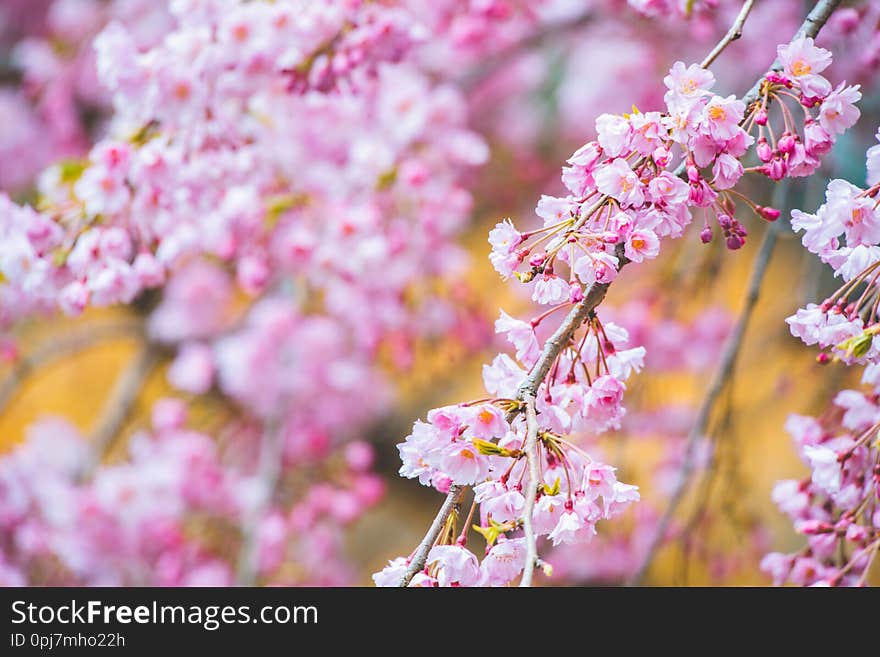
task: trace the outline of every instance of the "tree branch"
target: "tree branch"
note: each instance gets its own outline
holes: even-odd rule
[[[698,411],[696,419],[688,434],[683,459],[676,482],[666,507],[653,533],[647,550],[629,584],[637,586],[641,584],[668,530],[674,515],[684,497],[694,470],[698,443],[706,434],[713,409],[717,400],[731,379],[749,321],[759,296],[761,286],[777,241],[781,223],[777,220],[769,225],[754,262],[742,310],[733,331],[727,340],[720,362]],[[784,201],[786,183],[779,183],[773,203],[778,208]]]
[[[590,289],[582,301],[572,309],[551,337],[545,342],[541,355],[529,374],[518,389],[517,400],[524,401],[528,396],[534,397],[541,383],[549,372],[557,356],[568,343],[574,333],[604,299],[610,284],[606,283],[596,283]],[[453,485],[427,533],[417,548],[399,585],[403,587],[407,586],[414,575],[424,569],[427,556],[449,515],[454,509],[456,500],[464,487]],[[617,250],[621,269],[628,261],[623,254],[620,244]],[[507,414],[507,421],[511,422],[523,409],[514,409]]]
[[[464,493],[465,487],[452,484],[442,505],[425,536],[417,548],[400,582],[398,587],[407,587],[414,576],[419,572],[424,569],[428,554],[436,541],[449,516],[459,505],[460,495]]]
[[[525,442],[524,449],[528,465],[530,479],[526,489],[523,516],[524,533],[526,542],[526,561],[519,587],[530,587],[537,560],[537,544],[532,522],[532,516],[537,495],[539,476],[537,446],[538,425],[535,406],[536,402],[533,394],[527,393],[525,400],[525,408],[527,427],[527,436]]]
[[[147,379],[159,361],[160,349],[155,343],[145,342],[137,356],[121,374],[105,404],[92,435],[89,459],[84,463],[79,479],[88,478],[100,462],[127,420]]]
[[[732,26],[724,37],[704,59],[700,66],[705,69],[709,67],[717,58],[732,42],[741,38],[744,24],[754,4],[754,0],[746,0],[741,9]]]
[[[12,371],[0,384],[0,411],[6,407],[24,381],[41,367],[57,359],[72,355],[106,340],[139,335],[140,329],[140,322],[114,322],[99,324],[61,336],[54,336],[36,348],[33,352],[17,361],[12,367]]]

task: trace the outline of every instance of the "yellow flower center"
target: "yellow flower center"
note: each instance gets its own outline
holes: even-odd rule
[[[625,178],[621,178],[621,192],[626,193],[632,189],[634,185],[628,178],[624,177]]]
[[[726,119],[726,112],[722,107],[718,106],[712,106],[708,111],[709,117],[714,121],[722,121]]]
[[[791,69],[792,74],[796,77],[798,77],[810,74],[811,70],[811,66],[803,60],[797,60],[792,64]]]
[[[475,456],[473,452],[467,449],[463,449],[462,451],[461,449],[460,455],[464,458],[474,460]]]
[[[630,241],[634,249],[639,250],[643,249],[646,245],[644,239],[637,237]]]
[[[481,422],[485,424],[488,424],[492,422],[494,418],[494,414],[490,411],[488,409],[484,409],[479,413],[478,417]]]

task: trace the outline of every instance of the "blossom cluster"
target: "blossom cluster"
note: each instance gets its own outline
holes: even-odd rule
[[[777,483],[773,492],[773,501],[793,522],[795,530],[807,539],[804,548],[793,554],[769,553],[760,565],[777,583],[790,582],[803,586],[857,586],[865,583],[880,546],[880,476],[877,435],[880,424],[880,407],[877,387],[880,382],[880,368],[871,364],[865,369],[863,380],[867,390],[845,390],[838,393],[831,411],[818,418],[795,415],[789,417],[786,428],[794,439],[800,457],[811,470],[810,477],[802,481],[784,480]]]
[[[734,96],[722,97],[713,93],[714,75],[700,66],[677,62],[664,79],[666,111],[600,115],[596,121],[597,139],[579,148],[564,167],[561,180],[569,193],[564,197],[543,196],[535,209],[544,227],[522,233],[507,219],[489,233],[491,263],[500,274],[531,286],[533,301],[552,308],[527,322],[502,313],[495,330],[508,336],[519,362],[502,353],[483,372],[488,399],[431,411],[399,447],[403,463],[401,474],[446,491],[451,484],[475,486],[473,504],[481,506],[481,530],[490,550],[496,538],[524,526],[523,510],[533,508],[530,524],[555,544],[587,541],[595,532],[595,521],[639,498],[637,488],[612,480],[610,499],[593,490],[593,479],[581,470],[594,460],[566,437],[573,433],[597,434],[620,427],[625,380],[643,367],[644,348],[629,345],[627,331],[590,313],[583,330],[568,337],[535,391],[541,472],[553,471],[558,463],[564,469],[566,489],[544,478],[535,485],[538,498],[528,505],[522,497],[523,484],[530,476],[524,463],[527,428],[523,387],[544,354],[536,330],[552,313],[582,303],[596,287],[611,283],[623,265],[657,257],[661,239],[680,237],[691,220],[691,208],[702,209],[705,219],[701,241],[712,241],[711,215],[722,229],[728,249],[741,248],[747,232],[734,216],[739,198],[764,220],[776,221],[780,211],[759,206],[732,189],[747,170],[740,161],[754,143],[764,165],[750,169],[776,180],[799,171],[788,167],[790,155],[806,152],[793,135],[795,128],[781,94],[800,100],[805,109],[825,101],[838,110],[840,125],[850,123],[849,92],[837,100],[821,72],[831,59],[807,37],[778,49],[784,73],[769,72],[761,85],[761,94],[748,106]],[[453,561],[471,576],[454,579],[439,575],[448,567],[445,555],[428,562],[418,582],[481,583],[476,559],[463,556],[464,528]],[[777,102],[792,149],[777,144],[767,110],[771,95]],[[393,561],[375,580],[388,584],[407,570],[407,559]],[[558,518],[542,516],[542,504],[559,511],[555,493],[566,493],[565,512]],[[686,181],[669,171],[680,162]],[[603,514],[592,501],[603,496]],[[510,478],[517,476],[518,490],[511,491]],[[782,162],[782,169],[771,168],[770,161]],[[758,129],[757,143],[749,131]],[[445,533],[449,543],[455,532]]]
[[[78,585],[228,586],[235,582],[236,552],[222,551],[204,538],[216,532],[233,545],[244,539],[236,529],[260,497],[259,481],[240,454],[235,464],[229,462],[230,445],[220,446],[214,438],[186,427],[186,406],[177,399],[162,399],[154,405],[151,431],[139,431],[130,441],[127,459],[120,463],[93,466],[89,444],[67,421],[48,419],[30,426],[28,439],[0,462],[0,583],[7,586],[43,583]],[[329,585],[349,582],[341,531],[381,497],[382,483],[368,471],[372,458],[369,445],[354,442],[321,467],[335,469],[334,477],[301,490],[288,510],[273,503],[254,528],[258,574],[279,583]],[[238,451],[248,449],[247,430],[234,436]],[[278,569],[290,560],[303,565],[301,571],[291,572]]]
[[[813,214],[792,210],[792,227],[803,232],[802,241],[805,247],[831,266],[844,283],[837,291],[820,304],[810,303],[787,319],[792,334],[808,345],[817,345],[824,350],[819,357],[821,363],[833,359],[862,364],[876,362],[880,353],[880,342],[875,339],[878,330],[878,299],[880,292],[877,269],[880,264],[880,215],[877,211],[877,194],[880,189],[880,145],[875,145],[867,151],[867,188],[863,189],[845,180],[835,178],[827,186],[824,204]]]
[[[163,16],[156,40],[139,36],[150,20],[129,20],[117,2],[79,31],[95,69],[114,113],[86,158],[61,161],[39,177],[39,199],[31,208],[0,194],[0,237],[7,246],[0,255],[0,328],[4,333],[37,313],[79,314],[88,307],[143,302],[147,340],[172,354],[168,382],[186,395],[222,396],[235,417],[211,427],[212,441],[236,445],[228,460],[247,470],[259,457],[261,439],[271,427],[278,432],[280,471],[277,483],[254,484],[263,474],[230,470],[248,494],[229,493],[237,505],[209,512],[226,531],[243,531],[252,509],[277,555],[256,574],[260,582],[349,583],[351,572],[342,561],[342,528],[381,495],[381,487],[364,466],[356,475],[334,465],[344,442],[355,438],[387,408],[389,387],[382,368],[385,352],[399,368],[407,365],[414,341],[441,333],[474,338],[468,290],[453,284],[447,290],[434,279],[451,282],[464,260],[456,241],[472,206],[464,179],[488,155],[484,142],[466,127],[466,102],[460,91],[425,73],[419,55],[425,28],[413,5],[349,2],[241,2],[237,0],[177,0],[154,4]],[[46,572],[48,582],[161,583],[124,568],[137,560],[126,545],[84,537],[85,550],[99,557],[88,571],[66,562],[76,536],[52,528],[50,515],[34,505],[30,529],[52,536],[36,553],[18,551],[20,515],[3,528],[0,551],[25,583]],[[116,469],[120,482],[142,470],[156,477],[166,465],[160,450],[143,450]],[[70,466],[62,475],[70,499],[86,499],[105,466],[81,482]],[[166,495],[143,496],[145,513],[161,517],[181,488],[172,480]],[[9,468],[22,497],[37,496],[40,482],[9,459]],[[225,553],[216,559],[214,583],[231,583],[238,555]],[[474,11],[500,24],[507,19],[486,7],[454,2],[446,19]],[[313,491],[297,503],[284,489],[293,480],[306,480]],[[171,519],[179,524],[203,518],[205,510],[187,507]],[[165,431],[161,443],[187,442],[192,432]],[[22,67],[25,81],[38,79],[38,57]],[[171,583],[184,583],[195,562],[186,562]],[[102,20],[115,19],[95,38],[93,55],[90,38]],[[45,450],[28,442],[21,452],[44,455]],[[58,569],[37,568],[55,560],[65,565]],[[305,572],[290,574],[290,563],[300,564]],[[188,539],[179,545],[189,555],[194,546]],[[5,487],[0,504],[13,503]],[[28,53],[44,43],[40,33]],[[125,504],[114,510],[122,522]],[[275,573],[280,558],[288,568]]]

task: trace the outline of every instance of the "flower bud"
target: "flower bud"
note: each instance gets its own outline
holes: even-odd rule
[[[665,167],[668,165],[670,157],[670,150],[664,146],[660,146],[655,149],[652,155],[653,160],[657,165],[661,167]]]
[[[756,148],[756,152],[760,160],[765,163],[770,161],[773,157],[773,151],[766,139],[767,138],[761,137],[758,142]]]
[[[794,137],[788,132],[785,132],[780,138],[777,143],[777,149],[782,153],[790,155],[794,152],[796,141]]]
[[[756,206],[756,210],[762,218],[768,221],[773,222],[777,220],[781,214],[779,210],[771,207]]]

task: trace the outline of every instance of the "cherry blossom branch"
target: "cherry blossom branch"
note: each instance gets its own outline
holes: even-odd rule
[[[610,284],[594,283],[581,302],[572,309],[553,335],[544,344],[541,355],[529,374],[518,389],[517,400],[523,402],[529,395],[536,396],[538,388],[551,369],[556,358],[569,341],[576,330],[605,298]],[[406,587],[414,575],[423,569],[429,552],[454,508],[464,487],[452,485],[445,500],[427,533],[411,558],[399,586]],[[815,36],[839,4],[839,0],[820,0],[801,25],[793,40],[802,35]],[[743,99],[747,106],[758,99],[764,75]],[[620,246],[617,250],[621,269],[627,262]],[[523,409],[519,406],[508,413],[509,422]],[[681,176],[684,172],[684,166],[680,166],[675,173]],[[730,358],[734,359],[737,351],[733,349]]]
[[[51,362],[80,352],[104,341],[122,337],[139,335],[141,322],[114,322],[104,324],[92,325],[64,336],[54,336],[41,345],[30,354],[20,359],[13,365],[11,373],[0,384],[0,410],[6,407],[26,379],[43,366]]]
[[[256,582],[259,570],[259,534],[260,524],[270,506],[282,475],[282,460],[283,442],[279,422],[275,420],[270,420],[262,433],[260,445],[258,468],[256,476],[260,487],[260,496],[256,504],[249,511],[242,527],[242,546],[237,567],[236,581],[239,586],[253,586]]]
[[[746,0],[741,9],[733,24],[727,33],[723,38],[713,49],[700,64],[703,69],[708,68],[727,47],[733,42],[741,38],[744,25],[754,4],[754,0]]]
[[[88,478],[100,462],[128,419],[146,381],[159,361],[161,349],[156,343],[146,342],[141,348],[137,356],[118,378],[100,416],[92,435],[89,457],[81,470],[80,479]]]
[[[642,582],[665,537],[674,515],[684,497],[694,470],[698,444],[706,433],[714,406],[731,379],[749,321],[760,294],[760,289],[779,235],[780,224],[777,220],[768,227],[753,266],[742,310],[733,331],[726,342],[720,362],[698,411],[696,419],[689,432],[681,465],[675,485],[663,515],[658,522],[641,563],[629,583],[636,586]],[[780,208],[784,201],[786,183],[779,183],[773,205]]]
[[[609,283],[595,283],[584,297],[569,313],[551,337],[545,342],[541,355],[529,374],[518,389],[517,400],[523,402],[529,397],[534,398],[541,383],[549,372],[557,356],[568,343],[576,330],[584,323],[589,316],[603,301],[610,285]],[[412,578],[425,567],[427,556],[465,487],[452,485],[430,528],[416,550],[398,586],[406,587]],[[620,245],[617,250],[621,268],[628,262]],[[523,409],[515,408],[507,414],[507,422],[512,421]]]
[[[404,587],[408,586],[413,577],[424,568],[429,553],[451,513],[456,510],[460,503],[460,498],[466,487],[452,484],[442,505],[434,519],[428,531],[417,548],[400,582],[399,587]]]
[[[538,425],[535,406],[536,402],[533,394],[527,393],[525,400],[525,408],[527,427],[527,434],[524,446],[530,477],[525,494],[525,504],[523,514],[523,525],[526,544],[526,559],[524,569],[520,583],[520,587],[530,587],[537,559],[537,545],[532,518],[540,476],[538,466],[537,441]]]

